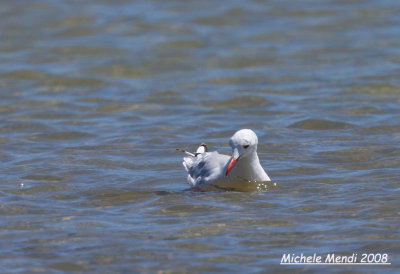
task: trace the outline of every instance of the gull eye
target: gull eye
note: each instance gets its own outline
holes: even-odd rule
[[[248,145],[243,145],[243,148],[246,149],[250,146]]]

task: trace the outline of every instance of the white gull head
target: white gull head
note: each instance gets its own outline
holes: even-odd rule
[[[257,155],[257,149],[258,139],[256,135],[252,130],[248,129],[243,129],[236,132],[231,138],[229,142],[232,149],[232,157],[228,165],[225,175],[228,176],[231,171],[236,164],[241,159],[249,157],[254,157],[254,155]]]
[[[208,152],[201,149],[196,153],[184,158],[183,164],[188,174],[188,181],[193,186],[198,186],[207,183],[213,182],[213,183],[242,180],[248,181],[261,182],[270,181],[269,177],[260,164],[257,152],[258,137],[251,129],[241,129],[234,134],[229,141],[232,148],[232,157],[214,152]]]

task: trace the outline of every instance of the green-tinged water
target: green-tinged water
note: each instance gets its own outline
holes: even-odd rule
[[[15,0],[0,3],[0,273],[51,272],[130,273],[198,273],[333,272],[399,272],[400,266],[400,1],[226,1],[222,4],[214,1],[108,1]],[[178,148],[193,150],[204,141],[210,149],[230,154],[228,139],[240,128],[251,128],[258,134],[258,157],[274,183],[193,190],[189,188]],[[282,256],[287,253],[325,256],[332,253],[347,256],[357,253],[360,262],[362,254],[387,254],[390,265],[280,265]]]

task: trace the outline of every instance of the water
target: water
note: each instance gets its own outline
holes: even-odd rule
[[[223,6],[211,1],[17,1],[0,1],[0,167],[1,175],[0,198],[0,272],[228,272],[341,271],[398,272],[400,260],[399,184],[400,170],[400,110],[400,3],[396,1],[224,1]],[[251,128],[258,134],[261,163],[277,186],[261,191],[236,191],[214,190],[200,192],[190,191],[177,147],[193,150],[201,142],[206,141],[211,149],[229,153],[228,139],[237,129]],[[314,265],[284,266],[279,263],[284,253],[359,255],[363,253],[388,254],[390,266],[318,266]]]

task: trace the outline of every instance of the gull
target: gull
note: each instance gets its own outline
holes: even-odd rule
[[[230,139],[229,143],[232,148],[232,156],[221,154],[215,151],[209,152],[206,144],[202,143],[194,153],[178,149],[188,155],[183,158],[183,164],[188,174],[187,178],[190,185],[196,187],[206,184],[215,184],[224,183],[241,180],[248,182],[265,182],[271,180],[261,165],[257,153],[257,149],[258,139],[256,134],[250,129],[241,129],[234,134]]]

